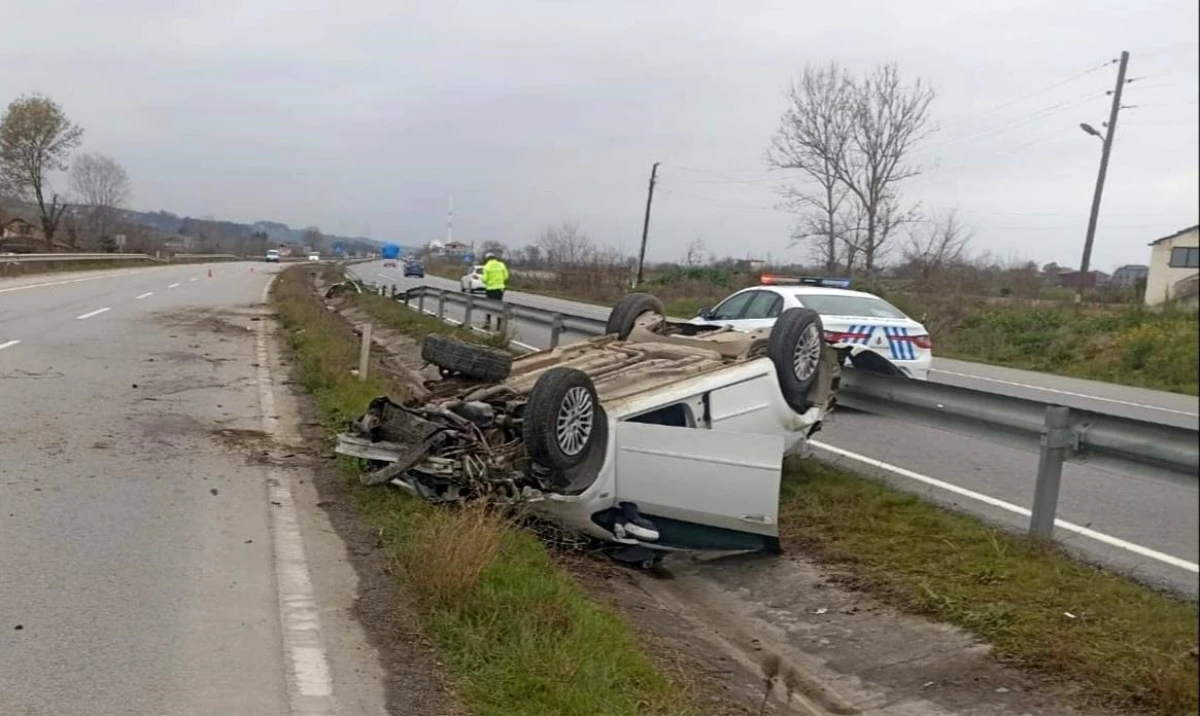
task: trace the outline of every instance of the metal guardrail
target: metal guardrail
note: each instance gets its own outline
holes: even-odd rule
[[[171,260],[186,259],[202,259],[206,260],[210,259],[235,260],[245,260],[243,256],[231,254],[206,254],[184,253],[177,253],[172,255]]]
[[[463,323],[470,326],[477,310],[498,316],[500,321],[497,329],[502,331],[514,319],[540,324],[550,329],[550,348],[558,346],[563,332],[570,332],[589,336],[603,335],[606,325],[605,321],[505,302],[495,301],[469,293],[456,292],[422,286],[405,291],[393,291],[392,297],[408,306],[415,306],[420,312],[430,312],[441,320],[445,320],[446,307],[452,304],[462,306],[464,313]]]
[[[1097,457],[1157,468],[1200,480],[1200,431],[949,385],[854,370],[844,370],[838,392],[838,403],[847,407],[934,426],[961,430],[973,428],[978,434],[1004,442],[1014,440],[1040,448],[1030,532],[1039,538],[1052,538],[1063,461],[1084,460]],[[550,327],[550,348],[557,347],[565,330],[588,336],[604,335],[605,321],[490,299],[423,286],[401,291],[390,287],[391,298],[445,321],[447,304],[464,306],[464,325],[471,325],[473,311],[484,310],[503,317],[501,326],[514,319],[533,322]],[[389,294],[387,285],[372,284],[381,295]]]
[[[107,260],[155,260],[154,257],[142,253],[132,254],[99,253],[95,254],[73,253],[54,253],[50,254],[22,254],[0,255],[0,263],[24,263],[68,261]]]

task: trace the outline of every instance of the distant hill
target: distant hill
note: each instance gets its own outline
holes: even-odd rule
[[[308,242],[307,228],[293,228],[282,222],[262,220],[250,224],[184,216],[164,211],[145,212],[129,210],[124,213],[127,221],[149,227],[165,235],[182,235],[195,237],[202,233],[209,233],[229,239],[242,239],[265,235],[270,243],[303,246]],[[324,249],[340,243],[349,251],[354,251],[357,246],[369,251],[375,251],[382,245],[382,241],[360,236],[344,236],[322,233]]]

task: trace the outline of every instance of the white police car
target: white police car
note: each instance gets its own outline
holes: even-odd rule
[[[781,277],[764,275],[760,285],[736,292],[711,309],[703,309],[691,323],[701,325],[726,325],[741,331],[773,326],[776,319],[784,310],[797,307],[811,308],[821,316],[826,341],[836,347],[848,349],[850,359],[856,367],[923,380],[927,379],[932,360],[932,341],[925,327],[879,297],[865,292],[849,290],[850,280],[801,277]]]

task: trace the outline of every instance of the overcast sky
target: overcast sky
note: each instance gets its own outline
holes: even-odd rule
[[[598,241],[632,252],[639,239],[650,163],[664,162],[651,225],[651,259],[678,259],[697,237],[716,255],[804,258],[805,249],[788,247],[792,217],[775,209],[778,173],[767,173],[762,154],[784,108],[782,89],[806,63],[840,62],[856,72],[894,61],[908,78],[921,76],[939,92],[932,110],[940,128],[919,154],[929,171],[901,188],[905,199],[936,211],[957,206],[976,233],[975,248],[1003,257],[1078,265],[1101,145],[1077,126],[1105,121],[1118,53],[1130,50],[1130,83],[1117,132],[1092,264],[1103,269],[1148,259],[1147,241],[1198,222],[1198,5],[1196,0],[1082,0],[773,2],[493,0],[419,2],[280,0],[170,2],[159,0],[6,2],[0,46],[0,104],[29,91],[50,95],[85,129],[84,149],[111,154],[126,166],[134,182],[136,208],[244,221],[268,219],[414,244],[444,237],[447,199],[454,196],[456,239],[525,244],[546,224],[574,219]]]

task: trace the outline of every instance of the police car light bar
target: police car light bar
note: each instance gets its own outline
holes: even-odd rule
[[[849,288],[852,281],[848,278],[797,277],[783,276],[776,276],[767,274],[763,274],[760,279],[761,285],[809,285],[833,288]]]

